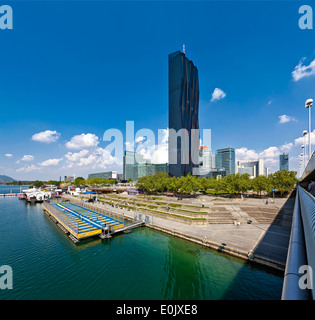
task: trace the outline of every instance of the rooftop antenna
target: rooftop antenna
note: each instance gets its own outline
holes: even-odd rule
[[[183,52],[185,55],[185,44],[183,44]]]

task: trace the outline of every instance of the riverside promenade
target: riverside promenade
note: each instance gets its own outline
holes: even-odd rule
[[[281,223],[274,223],[274,220],[269,223],[256,223],[258,222],[247,223],[243,221],[239,225],[231,223],[227,224],[214,224],[192,225],[172,220],[162,218],[149,212],[141,213],[134,211],[121,208],[113,207],[102,202],[98,202],[92,205],[103,208],[107,208],[116,213],[124,216],[126,219],[133,220],[141,218],[146,220],[146,226],[199,244],[219,251],[231,255],[282,271],[284,272],[291,229],[291,211],[294,202],[292,199],[277,199],[273,207],[278,208],[279,212],[285,207],[287,214],[282,217]],[[235,202],[234,206],[228,206],[233,210],[243,215],[249,215],[241,210],[237,211],[238,208],[242,208],[244,203]],[[255,200],[248,199],[245,204],[253,209],[257,206]],[[72,197],[67,195],[64,197],[70,201]],[[261,200],[257,203],[261,204]]]

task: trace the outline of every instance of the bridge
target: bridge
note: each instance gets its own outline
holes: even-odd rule
[[[285,269],[282,296],[282,300],[315,300],[315,295],[313,281],[313,270],[315,270],[315,198],[307,191],[307,187],[312,180],[315,180],[315,151],[311,157],[303,173],[298,182],[295,203],[293,212],[291,232]]]

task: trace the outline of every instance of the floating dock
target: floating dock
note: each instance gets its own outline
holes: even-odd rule
[[[58,203],[44,203],[43,209],[50,217],[65,233],[69,233],[69,236],[75,243],[82,239],[99,235],[102,238],[110,238],[111,235],[126,231],[131,230],[144,224],[138,222],[129,226],[124,227],[124,219],[106,210],[102,210],[92,206],[84,202],[80,205],[69,202],[62,202]]]

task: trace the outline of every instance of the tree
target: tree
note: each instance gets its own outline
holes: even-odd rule
[[[44,183],[41,181],[36,180],[36,181],[33,182],[33,186],[35,186],[37,188],[41,187]]]
[[[200,184],[200,189],[203,193],[207,193],[206,192],[209,188],[209,186],[208,179],[204,177],[202,179],[201,177]]]
[[[192,176],[189,174],[185,177],[183,176],[179,178],[179,185],[178,192],[181,194],[189,194],[194,193],[200,190],[200,178],[195,177],[197,176]]]
[[[85,179],[82,177],[78,177],[74,180],[74,184],[77,186],[79,186],[85,184]]]
[[[297,172],[293,171],[281,170],[269,175],[268,179],[269,179],[270,182],[272,187],[279,191],[280,191],[281,196],[285,193],[289,192],[289,191],[293,190],[297,182],[296,173]]]
[[[87,184],[92,185],[98,185],[102,183],[102,179],[99,177],[95,177],[97,178],[88,178],[86,181]]]
[[[54,185],[59,187],[61,183],[61,181],[51,180],[47,181],[46,184],[50,185]]]
[[[271,192],[272,188],[270,183],[270,179],[263,175],[258,175],[260,176],[255,177],[252,182],[253,190],[258,193],[261,194],[262,191],[266,191],[267,193]]]
[[[175,177],[169,177],[167,181],[167,183],[166,187],[167,191],[174,192],[178,192],[179,182],[177,178]]]
[[[234,176],[234,190],[238,193],[244,193],[251,189],[252,187],[252,182],[248,173],[244,174],[239,174],[239,173],[235,175]]]

